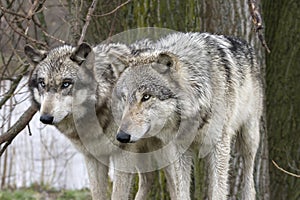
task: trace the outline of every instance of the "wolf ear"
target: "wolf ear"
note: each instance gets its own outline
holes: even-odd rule
[[[157,62],[170,68],[173,67],[174,63],[175,63],[175,59],[176,59],[175,55],[174,55],[170,53],[160,53],[158,56],[158,60]]]
[[[83,66],[90,70],[92,70],[94,68],[95,62],[95,55],[94,51],[91,51],[86,57],[83,63],[82,64]]]
[[[129,64],[128,59],[132,56],[129,48],[125,45],[119,45],[116,47],[111,48],[108,55],[111,65],[112,70],[116,77],[118,77],[125,69]]]
[[[92,50],[92,48],[89,44],[85,43],[82,43],[77,47],[76,48],[70,57],[70,59],[80,65],[85,61],[89,54]]]
[[[169,71],[170,71],[170,69],[175,67],[177,62],[177,58],[174,54],[167,52],[162,52],[164,53],[160,53],[157,58],[157,63],[161,64],[159,65],[153,65],[153,68],[160,73],[163,74]]]
[[[47,54],[47,52],[46,51],[42,51],[34,49],[33,47],[29,45],[25,45],[24,50],[25,55],[27,56],[28,60],[31,64],[36,65],[44,59],[46,58]]]

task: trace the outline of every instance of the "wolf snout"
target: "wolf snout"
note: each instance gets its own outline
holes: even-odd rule
[[[124,143],[129,143],[130,141],[131,136],[122,130],[120,130],[117,134],[116,138],[119,142]]]
[[[40,116],[40,121],[45,124],[52,124],[53,122],[54,117],[53,116],[48,114],[45,114]]]

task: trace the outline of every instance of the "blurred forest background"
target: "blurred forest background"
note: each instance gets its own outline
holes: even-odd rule
[[[225,1],[221,0],[95,0],[0,0],[0,141],[1,148],[0,167],[0,186],[2,190],[19,188],[33,185],[61,189],[79,189],[88,187],[87,176],[82,159],[69,143],[53,127],[45,126],[39,123],[35,108],[31,106],[27,83],[30,69],[23,52],[24,44],[30,44],[38,48],[46,50],[65,43],[76,45],[80,42],[85,41],[94,45],[120,32],[139,27],[162,27],[184,32],[192,31],[209,32],[237,36],[246,40],[254,46],[261,69],[261,75],[265,81],[265,114],[262,119],[260,148],[257,156],[255,168],[255,178],[257,193],[257,199],[292,200],[300,199],[300,136],[300,68],[300,0],[257,0],[256,3],[263,17],[264,37],[272,53],[267,53],[258,38],[250,14],[248,0]],[[193,169],[192,199],[205,199],[207,190],[206,177],[206,164],[201,160],[195,159],[195,165]],[[232,168],[230,182],[230,199],[239,199],[238,190],[240,186],[242,169],[241,159],[237,153],[233,150]],[[169,199],[164,177],[162,172],[157,172],[157,178],[148,199]],[[18,126],[19,121],[32,119],[29,126]],[[291,173],[283,172],[279,166]]]

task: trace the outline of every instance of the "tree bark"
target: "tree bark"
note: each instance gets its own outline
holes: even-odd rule
[[[267,120],[269,136],[269,144],[270,160],[274,160],[278,165],[288,171],[296,174],[300,174],[300,158],[299,149],[300,139],[299,135],[300,131],[300,86],[299,82],[300,78],[300,42],[299,38],[300,32],[299,18],[300,14],[300,1],[291,1],[277,0],[279,1],[265,0],[263,4],[266,32],[266,39],[272,52],[266,56],[267,71],[266,72],[266,81],[267,87],[266,91],[267,101]],[[270,162],[270,185],[271,195],[270,199],[300,199],[300,180],[281,171]]]

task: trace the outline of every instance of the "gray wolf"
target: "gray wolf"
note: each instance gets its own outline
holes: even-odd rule
[[[49,52],[38,50],[28,45],[23,50],[34,68],[30,80],[30,88],[34,102],[39,106],[40,114],[40,121],[45,124],[53,125],[59,129],[73,144],[84,156],[89,177],[92,196],[96,200],[107,200],[107,185],[108,171],[107,164],[112,153],[109,149],[102,153],[100,148],[93,144],[99,142],[104,134],[109,137],[111,133],[116,132],[117,127],[112,118],[110,107],[110,102],[111,92],[117,79],[124,69],[124,65],[120,62],[122,57],[129,56],[133,50],[144,43],[149,45],[149,41],[136,43],[132,47],[122,44],[106,44],[96,46],[93,48],[89,45],[84,43],[76,47],[66,45],[51,49]],[[91,71],[94,80],[92,80],[96,87],[95,93],[91,93],[91,98],[95,100],[95,108],[100,127],[96,132],[94,136],[97,140],[85,142],[78,132],[74,119],[74,96],[76,92],[75,84],[82,78],[78,73],[81,68],[85,68]],[[129,199],[130,185],[131,174],[121,173],[116,172],[114,180],[112,199]],[[140,182],[141,188],[138,193],[136,199],[142,199],[152,185],[147,184],[147,181],[151,182],[151,173],[143,174]],[[101,162],[91,151],[100,153],[106,163]],[[81,111],[78,115],[84,115]],[[87,135],[91,133],[87,131]]]
[[[253,172],[254,161],[259,142],[259,125],[262,112],[262,85],[260,77],[260,70],[258,66],[252,49],[245,41],[232,37],[202,33],[175,33],[162,38],[156,43],[154,48],[137,53],[135,58],[127,61],[129,66],[122,74],[118,80],[113,93],[113,97],[118,103],[120,122],[116,138],[123,143],[133,143],[143,139],[158,137],[165,145],[175,140],[174,151],[169,154],[180,154],[177,161],[171,165],[167,169],[173,177],[172,181],[177,199],[190,199],[189,191],[191,166],[191,152],[196,151],[200,157],[205,157],[209,165],[209,199],[226,199],[228,194],[228,176],[231,142],[235,137],[238,144],[238,150],[242,157],[244,166],[242,195],[241,199],[255,199],[256,192],[254,187]],[[182,145],[190,145],[186,152],[182,152]],[[191,143],[184,144],[185,140],[189,140],[192,134],[193,139]]]

